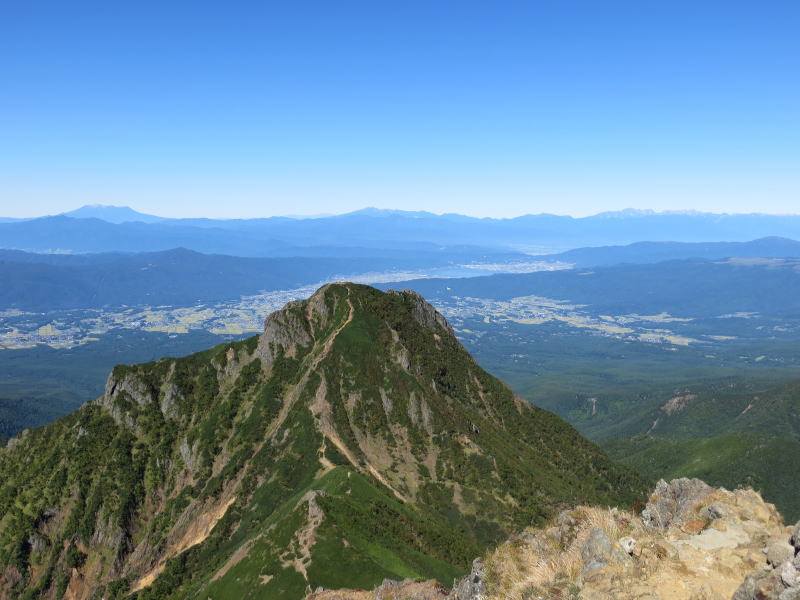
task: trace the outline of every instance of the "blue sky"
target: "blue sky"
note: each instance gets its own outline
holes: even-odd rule
[[[654,2],[356,1],[320,2],[31,2],[5,2],[0,10],[0,216],[28,216],[65,211],[87,203],[123,204],[165,216],[241,217],[342,212],[368,206],[501,217],[540,212],[581,215],[627,207],[735,212],[800,213],[800,2]]]

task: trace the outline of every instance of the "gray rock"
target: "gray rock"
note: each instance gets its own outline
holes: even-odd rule
[[[556,525],[564,527],[573,527],[578,523],[570,510],[562,510],[556,519]]]
[[[271,313],[266,319],[264,332],[260,335],[255,355],[260,358],[265,367],[272,365],[281,348],[286,355],[291,355],[298,346],[309,346],[313,340],[306,328],[306,322],[292,309],[299,305],[295,302],[290,302],[282,310]],[[325,292],[330,286],[322,286],[309,300],[309,308],[321,319],[325,319],[327,315],[327,310],[324,298]]]
[[[778,600],[786,588],[782,581],[780,576],[776,570],[772,570],[767,572],[755,572],[748,575],[745,580],[733,595],[732,600]]]
[[[778,600],[800,600],[800,588],[790,588],[785,590],[778,596]]]
[[[604,532],[599,527],[594,527],[590,532],[581,551],[581,556],[585,562],[597,558],[605,558],[610,552],[612,547],[611,542]]]
[[[516,539],[522,543],[528,545],[533,545],[536,541],[536,537],[529,531],[523,531],[516,536]]]
[[[10,450],[17,446],[17,445],[29,435],[30,431],[29,429],[23,429],[18,435],[9,439],[6,443],[6,449]]]
[[[596,527],[591,530],[585,543],[581,550],[581,554],[584,564],[581,574],[582,579],[586,579],[596,572],[605,568],[613,561],[613,546],[611,541],[603,531]]]
[[[788,587],[796,587],[800,586],[800,573],[791,561],[785,561],[780,568],[780,576],[783,583]]]
[[[119,380],[112,371],[107,380],[105,390],[105,394],[110,400],[115,398],[124,393],[134,402],[141,407],[145,406],[153,401],[154,397],[153,392],[145,382],[137,375],[133,373],[127,373]]]
[[[658,481],[654,492],[641,515],[643,523],[648,527],[665,529],[674,524],[679,526],[688,521],[696,518],[694,511],[699,501],[700,501],[714,490],[704,482],[698,479],[680,478],[667,483],[663,480]]]
[[[577,527],[578,523],[571,510],[564,510],[557,516],[554,526],[547,529],[544,534],[563,547],[567,546],[574,540],[577,533]]]
[[[755,597],[757,584],[761,576],[758,574],[752,573],[747,575],[743,583],[741,584],[732,597],[732,600],[753,600]]]
[[[459,581],[454,582],[454,587],[447,600],[485,600],[486,596],[485,577],[485,570],[482,558],[477,558],[473,561],[471,572]]]
[[[730,511],[728,507],[721,503],[713,503],[700,510],[699,514],[700,518],[712,521],[718,519],[724,518],[730,515]]]
[[[382,584],[376,588],[374,598],[376,600],[391,600],[395,598],[397,594],[397,590],[404,585],[412,582],[413,580],[408,579],[401,581],[392,580],[388,578],[383,580]]]
[[[454,333],[452,327],[442,315],[416,291],[407,289],[407,290],[398,291],[388,288],[387,292],[391,294],[401,295],[412,302],[412,315],[414,319],[424,326],[435,331],[436,329],[441,328],[450,333]]]
[[[160,405],[161,412],[168,418],[176,419],[179,415],[178,402],[183,399],[179,389],[173,382],[167,388],[163,395]]]
[[[800,521],[795,526],[791,538],[791,542],[795,549],[796,553],[800,552]]]
[[[28,537],[28,543],[30,547],[31,553],[37,554],[42,552],[46,549],[48,545],[47,540],[38,534],[35,533]]]
[[[620,547],[629,555],[633,555],[636,550],[636,540],[631,537],[623,537],[618,540]]]
[[[766,555],[767,561],[773,568],[777,567],[783,563],[791,560],[794,556],[794,547],[785,542],[771,542],[766,549]]]

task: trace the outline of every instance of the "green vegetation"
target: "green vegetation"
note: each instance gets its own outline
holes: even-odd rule
[[[749,486],[761,492],[764,498],[776,505],[788,524],[800,519],[800,498],[797,487],[797,466],[800,462],[800,441],[753,434],[732,434],[700,439],[667,439],[642,436],[625,440],[609,440],[602,445],[612,456],[652,478],[698,477],[712,485],[733,489],[744,486]]]
[[[763,371],[714,381],[676,386],[650,388],[647,393],[615,395],[607,389],[597,393],[591,401],[585,396],[579,397],[569,415],[583,430],[601,438],[601,445],[615,458],[651,478],[698,477],[713,485],[728,487],[751,486],[761,492],[766,500],[775,504],[789,523],[800,518],[800,490],[793,472],[800,456],[800,381],[795,380],[775,386],[773,381],[782,379]]]
[[[649,483],[629,469],[618,465],[555,415],[528,405],[474,362],[433,309],[413,293],[386,294],[365,286],[337,284],[324,287],[307,303],[294,303],[269,318],[270,336],[223,344],[187,357],[114,368],[103,397],[52,424],[29,432],[0,453],[0,594],[34,598],[64,591],[76,571],[97,595],[153,600],[193,597],[295,599],[316,587],[372,587],[386,577],[437,578],[445,584],[466,571],[472,558],[520,526],[542,522],[562,506],[579,502],[631,506],[644,495]]]
[[[25,428],[37,427],[52,422],[76,409],[84,403],[100,396],[109,372],[117,363],[132,363],[148,361],[167,356],[180,356],[231,340],[233,336],[220,336],[201,331],[175,336],[162,333],[127,330],[112,330],[97,341],[66,350],[55,349],[42,345],[30,349],[0,350],[0,372],[4,375],[0,384],[0,435],[11,437]]]
[[[791,322],[777,327],[768,319],[741,319],[735,330],[733,320],[719,320],[731,328],[724,333],[743,337],[721,343],[680,346],[640,343],[584,333],[569,325],[554,323],[532,326],[506,322],[483,323],[475,319],[463,322],[465,343],[484,367],[509,382],[516,391],[535,404],[558,413],[620,461],[652,479],[697,475],[713,484],[732,488],[749,485],[761,491],[769,502],[775,503],[788,522],[800,518],[800,488],[791,472],[800,438],[800,372],[796,366],[800,348]],[[750,338],[746,333],[756,330],[772,339]]]

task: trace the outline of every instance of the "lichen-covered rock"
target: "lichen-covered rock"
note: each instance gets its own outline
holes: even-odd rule
[[[794,588],[800,586],[800,573],[793,563],[788,560],[782,564],[780,568],[780,573],[781,581],[788,587],[792,587]]]
[[[771,541],[765,549],[767,565],[750,573],[736,592],[732,600],[800,600],[800,555],[794,555],[800,527],[798,522],[790,535],[781,539]]]
[[[459,581],[454,583],[454,588],[448,598],[448,600],[485,600],[486,596],[485,576],[486,577],[484,562],[480,557],[473,561],[470,573]]]
[[[654,492],[642,513],[642,520],[646,526],[656,528],[665,529],[672,525],[682,526],[689,521],[697,519],[699,511],[702,507],[702,501],[715,490],[700,479],[681,478],[673,480],[669,483],[663,480],[658,481]]]
[[[581,571],[581,577],[584,579],[590,578],[593,574],[609,566],[611,563],[618,562],[623,558],[617,548],[615,548],[611,541],[604,531],[598,527],[594,527],[590,532],[581,550],[581,556],[583,560],[583,567]]]
[[[787,589],[781,578],[780,574],[777,570],[769,571],[754,572],[747,576],[742,584],[733,595],[732,600],[778,600]]]
[[[767,562],[773,567],[776,567],[787,561],[791,561],[794,556],[794,550],[793,546],[786,542],[776,541],[769,544],[766,549]]]
[[[636,540],[631,537],[624,537],[620,538],[618,542],[621,548],[629,555],[635,555],[637,547]]]
[[[717,519],[721,519],[730,515],[730,511],[723,503],[715,502],[710,504],[699,511],[700,518],[709,521],[713,521]]]
[[[527,536],[518,536],[515,543],[502,545],[486,557],[487,581],[486,600],[571,598],[586,600],[727,600],[737,593],[736,600],[772,600],[794,589],[785,583],[794,581],[794,563],[784,561],[778,569],[769,568],[765,547],[769,545],[771,558],[776,561],[787,556],[787,532],[777,511],[752,490],[730,491],[712,488],[699,480],[682,479],[670,482],[660,482],[648,505],[648,512],[640,517],[622,510],[582,507],[563,513],[549,525],[539,529],[527,529]],[[560,524],[569,523],[570,536]],[[744,583],[746,573],[752,573]]]

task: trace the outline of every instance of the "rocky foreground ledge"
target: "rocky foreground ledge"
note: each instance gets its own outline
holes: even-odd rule
[[[800,523],[791,528],[784,525],[780,514],[753,489],[731,491],[710,487],[699,479],[661,480],[640,515],[614,509],[580,507],[561,513],[549,526],[537,529],[529,528],[473,563],[472,572],[448,590],[434,581],[386,581],[374,590],[316,590],[306,600],[542,600],[546,599],[625,600],[800,600]]]

